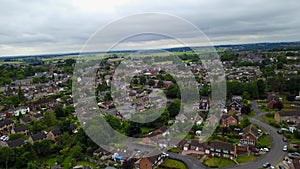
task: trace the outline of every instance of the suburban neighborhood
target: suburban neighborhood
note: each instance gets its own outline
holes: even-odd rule
[[[84,78],[74,79],[73,71],[76,61],[76,57],[72,55],[47,57],[1,58],[0,67],[0,120],[0,168],[49,168],[53,169],[66,168],[109,168],[165,169],[206,168],[282,168],[298,169],[300,158],[300,101],[299,50],[283,50],[275,44],[267,48],[253,50],[251,45],[222,47],[216,47],[226,76],[226,101],[216,103],[212,98],[212,76],[219,74],[210,72],[192,50],[182,49],[177,49],[169,56],[157,56],[152,60],[148,58],[128,58],[128,53],[115,53],[106,55],[100,65],[91,69],[96,69],[94,84],[87,84]],[[115,130],[124,135],[137,138],[141,141],[128,143],[128,146],[113,145],[98,145],[86,132],[90,124],[88,119],[95,119],[100,117],[103,119]],[[87,110],[78,110],[73,102],[73,97],[80,97],[90,88],[95,89],[95,99],[97,107],[88,107],[100,113],[95,116]],[[197,101],[189,103],[182,103],[184,90],[189,90],[193,84],[186,78],[190,75],[187,69],[191,72],[196,83],[197,91],[200,97]],[[213,123],[216,127],[211,136],[205,141],[201,140],[205,126]],[[80,94],[72,92],[72,84],[76,80],[86,84],[79,88]],[[88,59],[79,62],[88,65],[103,54],[94,54]],[[209,116],[213,106],[218,106],[218,115]],[[194,122],[185,134],[185,124],[190,121]],[[182,60],[182,64],[176,64],[172,57],[177,57]],[[193,105],[191,110],[183,109],[187,105]],[[100,133],[104,141],[107,133]],[[296,43],[290,45],[296,48],[300,45]],[[179,79],[186,79],[182,85]],[[80,122],[79,117],[88,121]],[[88,71],[81,69],[83,74]]]

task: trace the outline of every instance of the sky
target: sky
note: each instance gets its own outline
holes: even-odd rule
[[[181,18],[191,23],[201,30],[213,45],[267,42],[300,41],[300,4],[299,0],[219,0],[174,0],[170,1],[156,0],[70,0],[63,1],[59,0],[45,0],[41,1],[33,0],[2,0],[0,4],[0,56],[28,55],[57,53],[80,52],[87,41],[96,32],[122,18],[147,12],[155,12],[167,14]],[[161,36],[148,36],[136,37],[127,40],[120,45],[117,49],[130,49],[153,48],[176,47],[176,42]],[[175,27],[162,19],[157,18],[155,21],[155,28],[160,26],[165,30],[180,34],[182,39],[186,38],[189,39],[195,38],[193,45],[201,45],[201,43],[196,43],[198,38],[186,30]],[[108,35],[101,38],[105,38],[101,45],[106,46],[105,42],[116,39],[112,36],[115,36],[124,29],[137,30],[146,25],[139,24],[139,20],[135,20],[133,26],[123,25],[122,22]]]

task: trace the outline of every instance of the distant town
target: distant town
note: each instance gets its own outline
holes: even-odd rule
[[[95,168],[154,169],[221,168],[250,169],[259,168],[300,169],[300,42],[292,42],[288,43],[271,43],[216,46],[226,78],[226,101],[219,103],[221,118],[212,118],[209,114],[212,104],[212,98],[211,73],[194,51],[187,47],[166,49],[171,55],[154,57],[155,64],[148,67],[144,67],[145,60],[135,58],[131,64],[124,68],[115,76],[117,69],[134,51],[122,51],[107,53],[91,53],[81,54],[91,58],[82,63],[88,65],[101,57],[105,58],[97,67],[94,87],[97,107],[94,107],[113,129],[127,136],[141,138],[139,142],[129,143],[136,144],[135,148],[129,147],[99,146],[87,135],[77,116],[91,117],[87,109],[77,113],[73,100],[72,83],[75,79],[73,73],[78,53],[68,54],[30,56],[0,57],[0,168],[20,168],[37,169],[41,168],[58,169],[64,168],[83,169]],[[198,90],[199,100],[192,103],[193,116],[189,113],[181,113],[182,105],[182,91],[190,88],[181,89],[175,77],[169,72],[174,68],[178,69],[175,75],[183,79],[189,74],[182,67],[188,68],[193,75]],[[183,128],[177,127],[174,132],[179,136],[173,140],[161,139],[170,135],[169,128],[175,124],[180,125],[192,119],[195,123],[187,133],[182,133]],[[164,107],[161,115],[153,121],[146,123],[139,123],[127,119],[148,113],[148,118],[154,116],[159,107]],[[208,123],[217,124],[216,129],[209,139],[200,142],[204,126]],[[134,75],[128,84],[121,83],[133,69]],[[114,84],[117,91],[125,91],[126,96],[115,98],[119,93],[111,90]],[[172,57],[177,57],[181,59],[183,67],[176,64]],[[146,150],[158,147],[154,153]],[[173,147],[165,152],[159,149]],[[107,139],[104,132],[100,137]],[[84,86],[80,90],[85,91]]]

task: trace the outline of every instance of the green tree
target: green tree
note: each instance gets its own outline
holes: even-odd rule
[[[153,86],[155,85],[155,81],[152,79],[151,79],[148,81],[148,85]]]
[[[171,118],[174,118],[179,114],[181,106],[181,100],[179,99],[174,99],[168,107],[169,114]]]
[[[15,133],[17,134],[11,134],[9,137],[10,141],[18,139],[23,137],[23,135],[19,133]]]
[[[0,164],[2,168],[6,168],[6,169],[13,166],[15,159],[16,158],[15,155],[14,151],[11,148],[7,147],[2,147],[0,150]]]
[[[30,161],[27,165],[27,169],[39,169],[39,165],[37,161]]]
[[[30,131],[34,133],[37,133],[41,131],[46,129],[48,127],[43,123],[45,122],[39,121],[32,121],[29,126]]]
[[[62,106],[60,105],[59,105],[55,107],[55,111],[54,111],[57,118],[62,117],[66,117],[66,115],[64,110]]]
[[[45,156],[44,157],[51,153],[51,141],[47,139],[40,141],[34,143],[33,146],[33,147],[37,153],[37,155],[41,156]]]
[[[109,124],[112,128],[116,130],[120,130],[121,128],[121,121],[115,116],[108,114],[110,115],[106,115],[104,118]]]
[[[55,126],[57,124],[57,120],[55,114],[56,113],[50,112],[46,112],[44,115],[44,123],[49,127]]]
[[[143,85],[146,83],[146,77],[144,76],[140,76],[139,80],[140,78],[140,84]]]

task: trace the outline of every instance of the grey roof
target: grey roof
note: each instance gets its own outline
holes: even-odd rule
[[[33,120],[29,117],[25,117],[21,118],[22,121],[26,123],[28,123],[32,121]]]
[[[254,126],[252,125],[250,125],[245,128],[244,129],[243,133],[244,135],[250,133],[255,136],[258,137],[259,135],[258,129]]]
[[[24,144],[24,139],[22,138],[17,139],[12,141],[10,141],[7,143],[9,147],[16,147],[20,146]]]
[[[211,147],[215,149],[220,149],[230,151],[234,151],[234,145],[232,143],[220,142],[212,142],[208,145]]]
[[[54,136],[60,135],[61,133],[60,129],[55,129],[50,132],[52,132]]]
[[[14,130],[16,133],[28,130],[30,129],[25,125],[20,125],[22,126],[15,127]]]
[[[11,119],[6,119],[2,121],[0,121],[0,127],[4,127],[3,126],[12,124],[15,122]]]
[[[282,112],[278,112],[280,116],[300,116],[300,111],[280,111]]]
[[[41,140],[47,137],[47,135],[45,133],[41,132],[42,133],[38,133],[31,136],[32,140],[34,141]]]

